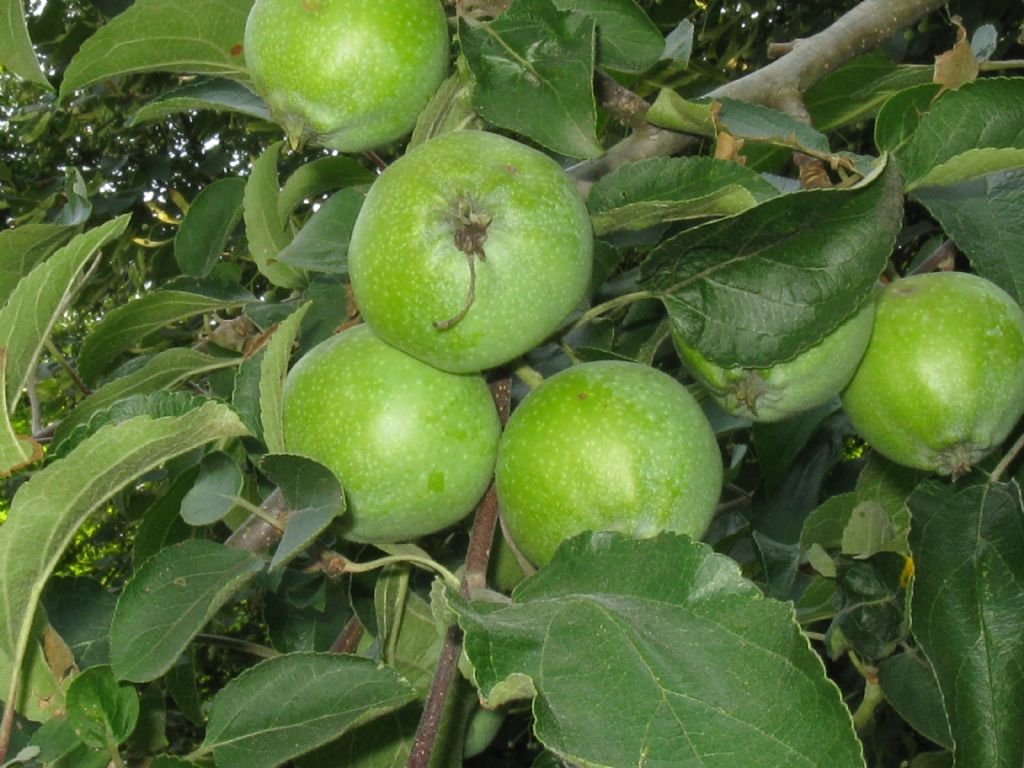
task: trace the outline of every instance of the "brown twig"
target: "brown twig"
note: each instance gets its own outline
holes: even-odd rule
[[[416,732],[406,768],[427,768],[438,733],[441,719],[458,664],[462,646],[462,633],[456,623],[447,630],[438,663]],[[498,506],[493,482],[477,509],[470,535],[470,539],[460,591],[463,597],[470,599],[473,591],[486,586],[486,575],[498,517]],[[511,379],[504,378],[492,384],[492,391],[502,424],[508,420],[510,405]]]
[[[227,546],[257,553],[265,552],[281,538],[282,531],[261,517],[253,514],[224,541]],[[259,505],[262,510],[280,522],[286,521],[290,510],[282,491],[278,487]]]
[[[330,648],[330,652],[342,654],[350,654],[355,652],[364,633],[364,628],[358,617],[354,615],[348,622],[336,639]]]
[[[946,0],[864,0],[818,34],[802,40],[783,57],[748,75],[713,90],[707,95],[711,97],[728,97],[777,108],[780,100],[795,92],[802,93],[843,63],[874,48],[924,15],[942,6]],[[582,162],[569,169],[569,173],[583,189],[608,173],[626,163],[655,156],[679,154],[697,140],[688,135],[654,127],[645,123],[631,135],[612,147],[602,157]]]
[[[951,270],[954,264],[957,250],[954,242],[948,239],[941,244],[910,273],[913,274],[924,274],[939,270],[943,271],[947,271]]]

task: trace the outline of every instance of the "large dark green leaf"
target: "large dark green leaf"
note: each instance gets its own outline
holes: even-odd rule
[[[946,233],[968,257],[977,272],[1006,290],[1019,303],[1024,304],[1024,258],[1021,253],[1024,240],[1024,167],[984,175],[948,185],[916,189],[912,196],[924,205],[939,222]]]
[[[553,0],[558,9],[574,11],[594,19],[598,34],[597,61],[602,67],[627,72],[642,72],[657,63],[665,48],[665,41],[658,28],[641,8],[632,0]]]
[[[767,366],[792,357],[848,318],[868,297],[891,252],[902,221],[902,198],[895,170],[886,167],[880,177],[863,187],[846,190],[813,190],[776,197],[735,216],[712,222],[679,234],[658,246],[641,267],[641,284],[663,300],[676,328],[689,343],[719,365]]]
[[[1024,505],[1017,483],[952,485],[947,479],[932,479],[918,487],[908,500],[912,517],[910,542],[915,564],[911,629],[932,664],[946,706],[957,768],[1019,768],[1024,762],[1024,746],[1019,725],[1024,718]]]
[[[594,19],[559,11],[550,0],[515,0],[508,10],[491,23],[478,23],[460,19],[459,37],[464,55],[477,82],[473,99],[480,114],[491,123],[525,135],[552,150],[573,157],[588,158],[600,155],[602,150],[595,137],[596,111],[592,85],[595,38]]]
[[[792,605],[764,598],[754,585],[743,579],[735,562],[683,536],[664,535],[641,542],[610,533],[583,535],[563,544],[550,564],[515,590],[511,604],[473,602],[450,597],[465,633],[465,648],[482,695],[491,702],[532,696],[536,736],[547,748],[575,763],[597,766],[673,765],[711,768],[767,766],[863,767],[861,750],[840,695],[796,624]]]
[[[983,149],[1024,150],[1024,78],[986,78],[969,83],[954,91],[947,91],[921,119],[909,141],[898,154],[899,165],[908,188],[933,184],[929,177],[942,171],[945,164],[957,162],[958,157],[972,150]],[[1021,165],[1020,154],[1011,154],[1008,167]]]

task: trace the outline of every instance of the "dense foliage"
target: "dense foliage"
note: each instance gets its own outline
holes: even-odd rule
[[[1024,502],[1019,307],[1024,302],[1024,17],[1019,2],[662,2],[656,0],[460,0],[438,4],[447,15],[452,48],[445,77],[408,134],[371,150],[342,153],[293,125],[249,74],[242,37],[253,0],[17,0],[0,1],[0,766],[707,766],[814,765],[1008,768],[1024,763]],[[346,485],[344,462],[359,462],[370,400],[285,422],[287,372],[327,339],[361,323],[348,249],[376,238],[384,261],[400,229],[413,245],[416,221],[356,223],[367,194],[397,159],[454,129],[485,130],[529,145],[586,204],[587,297],[549,329],[519,299],[501,307],[501,341],[543,340],[515,359],[460,375],[417,369],[408,381],[482,378],[502,419],[565,369],[596,361],[655,368],[688,388],[711,426],[725,472],[713,519],[699,542],[669,526],[660,536],[640,508],[530,561],[503,532],[493,485],[471,516],[404,535],[349,536],[365,476]],[[977,340],[996,327],[982,309],[955,332],[976,333],[946,372],[959,381],[999,356],[996,392],[974,388],[949,419],[1009,402],[951,478],[884,458],[848,420],[839,395],[869,334],[821,354],[854,317],[862,326],[881,286],[935,270],[975,273],[999,296],[1002,342]],[[610,439],[515,444],[529,516],[544,515],[540,476],[572,452],[578,486],[566,495],[626,507],[629,457],[665,453],[669,442],[610,427]],[[487,298],[487,227],[472,195],[453,210],[477,238],[462,246],[453,328]],[[401,462],[442,458],[430,444],[400,444],[386,459],[411,519],[446,477]],[[475,463],[492,464],[498,439],[482,381],[457,381],[477,394]],[[347,371],[370,394],[413,386],[392,371]],[[877,398],[897,399],[916,373],[857,391],[859,418]],[[795,401],[769,420],[748,405],[785,387]],[[310,458],[294,429],[345,458],[331,470]],[[621,471],[622,488],[604,489],[584,473],[594,463]],[[429,306],[429,279],[405,285],[406,310]],[[417,386],[425,421],[444,397]],[[553,410],[535,431],[579,423]],[[937,405],[914,423],[945,430]],[[471,496],[489,480],[474,463]],[[532,265],[545,289],[566,286]]]

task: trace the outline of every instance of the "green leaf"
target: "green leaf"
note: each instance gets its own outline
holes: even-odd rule
[[[224,518],[235,506],[244,484],[244,478],[241,470],[232,458],[222,451],[215,451],[203,457],[200,463],[200,471],[195,484],[182,499],[180,513],[185,522],[194,526],[210,525]]]
[[[17,434],[10,420],[5,392],[6,384],[7,355],[5,349],[0,348],[0,411],[3,415],[0,425],[0,478],[9,476],[13,472],[39,460],[43,457],[43,451],[40,445],[30,436],[21,436]]]
[[[174,392],[159,391],[143,394],[136,394],[118,400],[109,406],[92,414],[88,422],[76,426],[64,440],[50,452],[49,458],[54,459],[66,456],[88,437],[109,424],[120,423],[138,416],[147,416],[155,418],[179,416],[203,405],[208,399],[190,391],[178,391]]]
[[[473,106],[473,93],[475,86],[475,81],[464,57],[459,56],[456,61],[453,73],[444,81],[431,98],[419,116],[406,149],[407,151],[430,139],[455,130],[482,128],[482,124]]]
[[[948,749],[953,749],[941,694],[933,672],[927,662],[909,653],[901,653],[883,660],[878,667],[879,682],[887,701],[906,722],[916,731],[937,744]]]
[[[239,588],[263,569],[263,560],[254,554],[205,540],[187,540],[162,550],[144,563],[126,585],[119,599],[111,627],[111,664],[117,679],[138,682],[154,680],[168,671],[195,636]]]
[[[827,138],[820,132],[801,121],[786,114],[761,105],[728,98],[715,99],[722,105],[717,118],[720,126],[724,128],[735,137],[770,145],[796,149],[821,156],[831,154]]]
[[[290,243],[276,256],[276,262],[315,272],[346,273],[349,241],[354,224],[364,199],[364,195],[352,189],[343,189],[324,201],[306,222]]]
[[[96,747],[113,747],[127,739],[135,729],[139,714],[139,698],[133,686],[118,683],[108,665],[91,667],[78,675],[69,687],[67,695],[67,709],[68,719],[77,735],[85,744]]]
[[[1015,768],[1024,763],[1024,745],[1017,725],[1024,716],[1024,503],[1017,483],[955,486],[947,480],[935,478],[924,483],[908,498],[912,517],[910,540],[915,566],[912,611],[913,633],[932,665],[946,706],[957,768]]]
[[[54,435],[52,445],[58,449],[63,441],[80,425],[87,424],[94,414],[108,408],[118,401],[134,395],[170,389],[187,380],[214,371],[238,365],[241,358],[225,357],[216,357],[188,348],[172,348],[156,354],[141,367],[104,385],[83,400],[76,408],[63,418]]]
[[[271,453],[286,453],[283,422],[284,393],[283,388],[293,345],[298,334],[302,320],[311,304],[307,302],[294,311],[288,318],[281,322],[268,343],[260,367],[260,418],[264,442]]]
[[[32,743],[41,749],[39,759],[46,768],[107,768],[110,762],[110,752],[106,749],[98,750],[88,746],[78,739],[68,718],[64,716],[48,720],[33,734]]]
[[[116,603],[116,596],[92,578],[82,577],[57,577],[48,581],[41,599],[49,622],[71,650],[80,669],[109,663],[109,627]]]
[[[267,660],[244,672],[221,689],[213,699],[205,741],[194,757],[212,753],[219,768],[273,768],[339,736],[348,730],[398,708],[415,697],[415,692],[394,670],[365,658],[335,654],[296,653]],[[289,701],[289,707],[281,707],[281,700]]]
[[[632,0],[554,0],[555,6],[562,11],[574,11],[595,21],[598,33],[597,60],[601,66],[614,70],[633,73],[643,72],[658,62],[665,48],[665,41],[658,28],[641,8]]]
[[[269,566],[271,572],[284,565],[301,552],[337,517],[341,516],[346,510],[345,498],[338,480],[332,471],[320,464],[305,457],[285,454],[271,454],[263,457],[260,462],[260,470],[281,489],[288,504],[289,512],[284,533]]]
[[[693,22],[688,19],[683,19],[665,38],[665,45],[660,59],[672,61],[684,65],[689,62],[692,54],[695,30]]]
[[[122,354],[144,342],[147,336],[170,324],[199,314],[238,307],[255,300],[252,295],[238,287],[226,287],[222,284],[186,279],[179,279],[165,287],[112,310],[94,327],[81,345],[78,360],[79,374],[87,384],[93,385],[119,358]]]
[[[949,185],[981,177],[993,173],[1010,169],[1018,169],[1024,166],[1024,149],[1014,147],[998,148],[993,146],[968,150],[934,167],[921,178],[906,187],[910,190],[916,190],[924,187]]]
[[[75,227],[50,224],[27,224],[14,228],[0,231],[0,307],[4,304],[21,279],[63,245],[75,234]]]
[[[19,77],[52,90],[35,52],[27,29],[22,0],[0,0],[0,69],[7,69]]]
[[[219,259],[231,234],[242,217],[242,205],[246,182],[243,178],[232,177],[218,180],[204,188],[195,198],[182,221],[174,240],[174,256],[183,274],[195,277],[207,277]]]
[[[104,501],[140,475],[171,458],[213,440],[245,434],[244,426],[227,406],[212,402],[181,417],[158,419],[142,417],[101,429],[66,457],[45,467],[19,488],[11,504],[6,522],[0,529],[0,658],[6,657],[10,667],[19,670],[29,648],[34,616],[45,584],[82,523]]]
[[[1024,78],[985,78],[968,83],[956,90],[944,93],[921,119],[909,141],[897,155],[899,166],[908,189],[921,182],[935,168],[970,150],[982,148],[1024,148]]]
[[[491,23],[471,23],[460,17],[459,37],[463,53],[476,80],[474,102],[478,111],[488,122],[524,135],[553,151],[573,157],[590,158],[604,153],[596,138],[596,110],[592,86],[595,37],[594,21],[558,10],[550,0],[515,0],[508,10]]]
[[[968,257],[977,273],[1000,286],[1024,306],[1024,261],[1021,257],[1021,244],[1024,240],[1024,168],[1017,168],[945,186],[916,189],[912,197],[924,205],[935,219],[939,221],[945,232]]]
[[[658,223],[738,213],[778,194],[776,189],[760,175],[737,164],[705,157],[659,157],[626,164],[601,179],[593,186],[587,201],[596,234],[619,230],[638,230]]]
[[[930,109],[941,86],[936,83],[926,83],[896,93],[884,102],[876,118],[874,132],[875,145],[880,151],[891,153],[899,152],[909,141],[924,115]]]
[[[180,514],[181,503],[186,493],[193,487],[199,471],[198,465],[185,471],[173,481],[143,513],[141,521],[135,533],[132,551],[133,568],[137,570],[143,563],[162,549],[168,546],[190,538],[194,530],[183,521]]]
[[[662,89],[645,118],[652,124],[672,130],[695,133],[709,137],[715,137],[720,129],[724,129],[737,138],[768,145],[796,149],[818,156],[831,156],[827,137],[810,126],[786,114],[761,105],[728,98],[720,98],[713,101],[704,98],[696,101],[687,100],[668,89]],[[716,102],[719,106],[716,114],[712,107]]]
[[[275,285],[287,288],[299,288],[304,281],[300,272],[285,264],[273,263],[278,254],[292,239],[285,227],[286,215],[279,209],[281,193],[277,168],[282,141],[270,145],[254,163],[244,191],[243,214],[251,254],[259,270]]]
[[[34,369],[39,352],[75,287],[78,274],[86,262],[104,245],[124,232],[131,217],[124,215],[77,236],[73,240],[35,268],[19,282],[0,313],[0,348],[6,349],[6,400],[9,413],[13,413],[21,392]]]
[[[253,0],[137,0],[125,11],[114,18],[83,43],[67,67],[61,87],[61,97],[66,98],[74,91],[97,82],[127,74],[154,71],[165,71],[228,77],[244,81],[248,79],[242,49],[244,26]]]
[[[259,440],[263,440],[259,401],[260,395],[259,388],[263,358],[267,355],[265,347],[259,349],[250,357],[244,360],[239,366],[234,377],[231,400],[232,405],[253,436]]]
[[[848,190],[812,190],[775,197],[745,212],[682,232],[659,245],[641,267],[641,285],[661,297],[677,330],[690,345],[721,366],[765,367],[788,359],[819,340],[859,308],[868,297],[891,252],[902,222],[903,200],[896,172],[888,167],[868,185]]]
[[[303,201],[314,198],[328,191],[344,188],[371,184],[376,176],[351,157],[341,155],[318,158],[302,165],[289,176],[278,196],[277,211],[281,221],[285,221]]]
[[[888,656],[907,635],[908,629],[905,609],[906,595],[904,578],[906,561],[903,556],[890,552],[884,552],[866,559],[857,559],[841,555],[836,561],[836,573],[837,589],[835,599],[836,615],[827,632],[827,644],[833,659],[851,648],[865,659],[879,659]]]
[[[894,62],[881,51],[875,51],[851,60],[810,87],[804,94],[804,102],[811,117],[811,122],[818,131],[827,132],[873,116],[887,99],[899,91],[931,81],[933,67],[925,65],[901,65]]]
[[[699,765],[710,768],[756,765],[828,765],[835,768],[863,768],[860,746],[839,693],[797,625],[792,604],[764,598],[754,585],[742,578],[736,562],[684,537],[671,535],[636,541],[614,533],[586,534],[562,544],[551,563],[516,589],[509,604],[465,601],[448,593],[465,634],[465,650],[482,696],[490,703],[532,695],[536,737],[565,760],[588,765]]]
[[[231,112],[269,121],[271,119],[269,109],[262,99],[243,85],[235,81],[222,79],[202,79],[165,92],[148,102],[132,114],[130,124],[134,125],[162,119],[168,115],[183,112],[207,109],[223,112]]]

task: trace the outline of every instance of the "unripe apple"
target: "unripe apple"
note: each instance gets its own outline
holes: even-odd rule
[[[481,131],[455,131],[430,140],[397,160],[374,183],[358,216],[349,246],[349,270],[354,296],[367,323],[387,342],[437,367],[454,372],[478,371],[500,365],[532,349],[547,337],[583,299],[589,287],[592,264],[592,229],[584,201],[559,165],[544,154],[511,139]]]
[[[972,274],[947,272],[913,276],[892,282],[878,294],[875,324],[867,350],[841,401],[849,421],[875,450],[897,463],[959,477],[1004,440],[1024,412],[1024,313],[1011,297],[993,283]]]
[[[349,512],[342,524],[345,537],[356,541],[375,542],[404,541],[443,529],[471,513],[490,483],[501,425],[487,385],[479,375],[453,375],[427,365],[385,344],[364,324],[328,338],[304,355],[287,375],[284,392],[284,428],[287,451],[316,459],[334,472],[344,488]]]
[[[257,92],[268,102],[274,119],[282,125],[294,145],[307,140],[346,152],[367,150],[401,138],[412,129],[420,112],[445,76],[448,65],[449,45],[446,16],[438,0],[256,0],[248,15],[244,36],[244,57]]]
[[[682,385],[667,374],[635,362],[603,361],[581,364],[554,375],[528,394],[511,415],[500,442],[495,481],[504,527],[519,550],[536,565],[547,564],[561,540],[587,530],[610,530],[645,538],[667,530],[699,537],[706,531],[720,495],[723,472],[720,452],[713,432],[698,403]]]
[[[873,299],[814,345],[801,352],[791,359],[766,368],[722,367],[707,359],[696,348],[689,346],[678,333],[673,332],[673,340],[683,365],[709,392],[718,405],[728,413],[758,422],[774,422],[822,405],[837,396],[851,379],[866,349],[873,323],[874,305]]]

